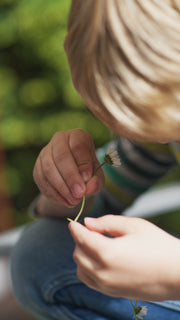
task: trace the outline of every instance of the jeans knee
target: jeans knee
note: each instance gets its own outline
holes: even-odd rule
[[[67,225],[67,222],[59,219],[57,221],[53,219],[41,219],[31,224],[25,229],[18,242],[13,249],[11,260],[11,272],[12,286],[14,294],[17,299],[25,308],[32,307],[32,303],[39,304],[51,302],[49,293],[49,284],[55,283],[57,278],[60,282],[64,283],[68,277],[75,274],[75,263],[73,262],[72,255],[74,244],[69,232]],[[44,289],[48,287],[48,291]],[[53,293],[53,287],[51,291]]]
[[[32,295],[31,297],[33,291],[37,290],[37,288],[35,284],[36,280],[35,278],[35,274],[32,275],[32,264],[30,267],[29,262],[32,260],[30,246],[26,247],[26,241],[24,241],[24,235],[22,235],[21,238],[15,246],[12,251],[10,268],[11,276],[12,289],[15,296],[21,305],[26,306],[27,306],[30,301],[32,301]]]

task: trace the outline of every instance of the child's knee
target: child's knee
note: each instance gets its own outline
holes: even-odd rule
[[[33,257],[33,253],[32,251],[31,253],[31,249],[28,245],[26,248],[26,241],[24,241],[24,236],[22,236],[15,247],[14,247],[11,258],[11,275],[12,287],[14,294],[16,298],[20,303],[22,305],[27,306],[29,302],[33,299],[32,297],[33,287],[37,289],[35,285],[36,279],[36,274],[32,273],[32,269],[35,269],[31,266],[37,262],[32,259]],[[32,250],[33,251],[33,247]]]
[[[47,302],[51,299],[51,291],[53,293],[58,282],[63,285],[70,275],[76,276],[75,265],[72,258],[73,246],[73,242],[69,234],[68,228],[66,228],[66,222],[57,221],[45,219],[43,222],[43,219],[32,224],[26,229],[13,250],[11,261],[11,274],[13,291],[17,299],[26,309],[34,303],[41,304]]]

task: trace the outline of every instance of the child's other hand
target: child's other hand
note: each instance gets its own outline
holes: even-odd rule
[[[63,132],[57,132],[52,138],[48,145],[45,146],[41,151],[36,161],[33,173],[34,180],[42,194],[46,196],[49,199],[57,203],[60,203],[68,207],[76,206],[80,201],[84,194],[96,194],[100,192],[104,184],[104,176],[102,170],[100,169],[94,174],[95,171],[99,164],[95,154],[95,147],[91,136],[86,132],[80,129],[76,129]]]
[[[180,299],[180,240],[170,235],[149,222],[138,218],[131,218],[120,216],[107,215],[103,217],[95,219],[89,218],[85,218],[85,227],[76,222],[71,222],[69,226],[72,235],[76,243],[74,254],[74,259],[77,265],[77,275],[85,284],[94,289],[108,295],[116,297],[134,298],[140,300],[155,300]],[[112,236],[111,238],[104,236],[104,234],[108,234]]]

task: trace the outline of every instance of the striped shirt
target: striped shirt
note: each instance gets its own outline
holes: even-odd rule
[[[122,164],[120,167],[116,167],[105,165],[103,168],[105,176],[105,186],[102,192],[103,197],[106,204],[106,208],[110,208],[110,212],[115,214],[119,213],[132,204],[134,200],[153,185],[175,165],[180,161],[180,144],[177,143],[161,144],[145,142],[133,142],[125,138],[120,138],[120,137],[107,144],[103,147],[97,150],[97,156],[101,164],[103,162],[105,154],[110,146],[115,150],[117,150]]]

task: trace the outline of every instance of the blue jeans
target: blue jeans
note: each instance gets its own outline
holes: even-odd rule
[[[19,241],[15,247],[12,254],[11,269],[13,290],[17,299],[24,308],[38,319],[48,320],[52,319],[63,320],[127,320],[133,319],[133,311],[128,299],[115,298],[104,295],[89,288],[82,283],[76,276],[76,266],[72,258],[74,244],[68,228],[68,221],[64,219],[48,218],[43,218],[29,225],[25,230]],[[180,302],[176,301],[165,302],[161,305],[149,302],[140,302],[139,305],[148,307],[148,312],[144,319],[149,320],[176,320],[180,319]]]

